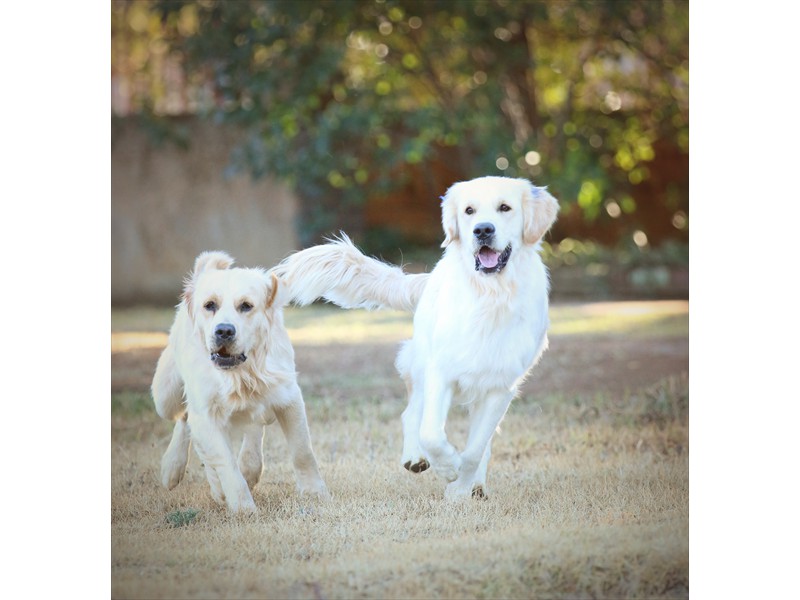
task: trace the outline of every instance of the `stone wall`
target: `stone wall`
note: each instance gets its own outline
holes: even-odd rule
[[[184,149],[172,142],[155,143],[136,122],[115,122],[112,128],[111,153],[111,244],[111,304],[154,303],[176,303],[180,292],[182,279],[191,267],[195,256],[203,250],[225,250],[235,257],[241,266],[271,266],[298,247],[295,223],[298,201],[286,187],[268,179],[254,181],[247,173],[228,178],[224,174],[235,139],[233,130],[205,122],[191,121],[180,124],[189,129],[190,146]]]

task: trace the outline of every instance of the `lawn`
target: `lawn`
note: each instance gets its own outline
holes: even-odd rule
[[[444,484],[430,471],[415,476],[400,467],[403,385],[392,368],[397,342],[411,334],[411,317],[395,312],[342,311],[325,305],[288,310],[286,319],[296,350],[300,385],[304,392],[315,452],[333,499],[323,504],[297,498],[284,441],[277,426],[269,426],[264,446],[265,471],[254,493],[258,516],[233,518],[212,502],[200,463],[193,455],[185,481],[171,493],[158,485],[159,460],[169,440],[170,425],[156,417],[147,388],[173,312],[169,309],[134,309],[112,312],[112,525],[112,598],[614,598],[689,597],[688,436],[688,306],[686,302],[627,302],[556,305],[552,308],[551,347],[511,408],[495,438],[489,472],[489,500],[450,505],[443,500]],[[466,433],[465,414],[455,409],[448,427],[451,439],[461,446]]]

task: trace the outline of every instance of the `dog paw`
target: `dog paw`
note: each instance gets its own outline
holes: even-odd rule
[[[242,515],[257,514],[258,510],[252,498],[245,498],[240,501],[228,503],[228,507],[232,514]]]
[[[253,490],[256,485],[259,481],[263,470],[263,465],[259,458],[260,457],[250,457],[244,458],[240,457],[239,462],[239,468],[250,490]]]
[[[452,501],[465,501],[469,499],[484,500],[488,500],[488,492],[485,484],[472,482],[468,478],[467,480],[461,479],[448,484],[445,490],[445,499]]]
[[[471,494],[472,498],[480,500],[488,500],[488,494],[484,486],[480,484],[477,484],[473,486]]]
[[[420,473],[426,470],[430,467],[430,463],[424,458],[420,458],[415,461],[409,460],[404,463],[404,468],[414,473]]]
[[[217,504],[221,505],[225,505],[226,501],[225,494],[218,488],[211,486],[210,491],[212,498]]]
[[[218,505],[226,505],[226,497],[218,479],[208,469],[206,472],[211,495],[213,499]]]
[[[182,480],[184,476],[186,467],[186,463],[176,464],[172,462],[168,463],[164,462],[161,467],[161,483],[166,489],[171,490],[175,488]]]
[[[331,496],[324,482],[320,479],[315,481],[298,482],[298,492],[301,497],[309,497],[324,501],[330,500]]]
[[[225,494],[225,498],[228,510],[233,514],[253,514],[258,512],[250,490],[244,484],[242,480],[241,485]]]
[[[448,482],[453,482],[458,478],[462,462],[462,458],[453,446],[446,439],[442,439],[432,436],[430,438],[422,440],[422,446],[424,451],[424,455],[429,458],[430,468],[435,472],[437,476],[442,478]]]
[[[434,472],[440,477],[444,479],[448,482],[455,482],[458,477],[458,468],[451,464],[442,464],[438,465],[434,464],[433,467]]]
[[[438,460],[431,460],[431,467],[436,474],[448,482],[455,482],[458,478],[461,465],[461,457],[453,450],[449,456],[442,457]]]
[[[171,490],[177,486],[183,478],[185,473],[189,458],[189,452],[191,440],[188,426],[184,415],[184,419],[179,419],[174,426],[171,440],[167,449],[161,459],[161,482],[164,487]]]
[[[465,501],[471,497],[471,488],[458,481],[453,481],[446,486],[445,491],[445,499],[452,502]]]

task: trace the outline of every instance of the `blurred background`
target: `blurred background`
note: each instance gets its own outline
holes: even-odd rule
[[[689,174],[689,2],[644,0],[529,2],[518,0],[383,1],[115,1],[111,2],[112,162],[112,305],[176,303],[183,276],[200,250],[228,250],[241,264],[271,266],[292,251],[343,229],[368,253],[406,264],[409,271],[431,269],[441,253],[440,197],[453,182],[485,175],[524,177],[547,187],[561,202],[560,218],[543,245],[556,299],[688,298]]]

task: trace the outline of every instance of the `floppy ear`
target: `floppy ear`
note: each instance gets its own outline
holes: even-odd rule
[[[206,251],[198,255],[194,262],[193,274],[198,275],[207,270],[213,269],[218,270],[223,270],[227,269],[233,265],[235,261],[230,255],[222,251]]]
[[[276,298],[279,288],[279,279],[274,273],[270,273],[270,281],[267,290],[267,298],[265,304],[265,308],[267,309],[271,308]]]
[[[528,180],[520,179],[525,183],[522,202],[523,210],[523,243],[528,244],[534,244],[540,240],[555,222],[559,208],[557,200],[543,187],[533,186]]]
[[[451,186],[442,199],[441,207],[442,213],[442,223],[445,234],[445,238],[441,245],[442,248],[447,247],[450,243],[459,239],[457,212],[457,204],[454,192],[454,186]]]
[[[197,282],[201,274],[209,270],[225,270],[234,264],[234,259],[226,253],[221,251],[206,251],[197,256],[192,272],[184,279],[184,285],[182,297],[189,310],[189,314],[192,315],[192,299]]]
[[[280,308],[286,305],[290,299],[288,287],[286,286],[284,281],[273,272],[269,272],[269,281],[267,289],[267,297],[265,307],[266,311],[273,307]]]

